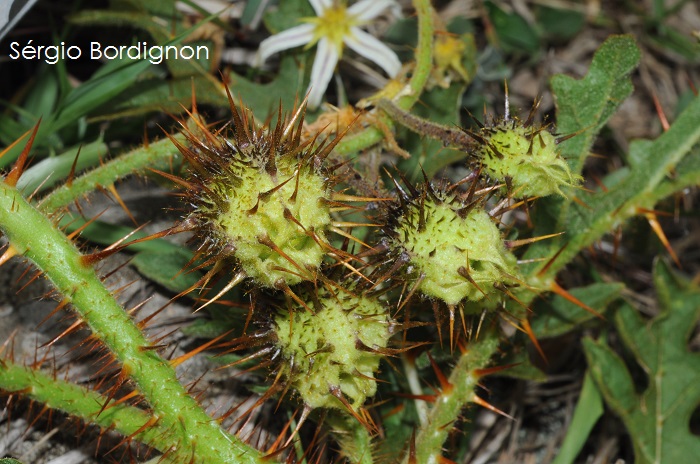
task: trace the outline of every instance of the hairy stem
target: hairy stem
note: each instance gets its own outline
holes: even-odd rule
[[[174,369],[151,348],[151,344],[101,282],[90,264],[69,239],[53,226],[50,220],[29,204],[15,188],[3,182],[0,186],[0,226],[15,249],[29,258],[41,269],[87,323],[93,332],[114,354],[121,363],[124,371],[133,379],[153,410],[153,416],[158,419],[160,426],[177,434],[179,445],[173,452],[183,459],[192,457],[195,462],[220,463],[257,463],[261,461],[260,453],[224,431],[204,411],[179,383]]]
[[[107,188],[120,179],[136,172],[141,172],[146,168],[167,169],[175,156],[179,156],[179,152],[173,143],[168,137],[146,146],[142,146],[116,158],[80,176],[58,188],[41,200],[39,207],[43,212],[50,213],[68,205],[82,196],[91,192],[100,187]],[[181,133],[172,137],[180,143],[185,143],[185,137]]]
[[[371,447],[372,435],[365,425],[361,423],[354,418],[345,416],[328,416],[327,421],[335,438],[340,445],[343,456],[350,462],[354,464],[373,464],[374,460]]]
[[[489,329],[480,339],[471,341],[453,369],[449,377],[449,386],[442,391],[430,410],[425,424],[421,427],[416,436],[415,449],[415,457],[408,452],[403,460],[403,464],[408,464],[412,462],[421,463],[439,463],[442,455],[442,447],[444,443],[466,404],[473,401],[475,397],[474,390],[480,378],[477,371],[486,367],[499,346],[497,332],[493,329]]]
[[[441,141],[443,145],[453,147],[465,151],[471,147],[474,143],[473,139],[466,133],[458,128],[450,127],[421,118],[401,109],[398,105],[387,99],[380,99],[377,103],[377,107],[383,110],[395,121],[420,135],[429,137]]]
[[[153,419],[146,411],[123,404],[115,405],[102,410],[101,406],[107,401],[105,397],[93,391],[50,376],[31,368],[17,365],[8,360],[0,360],[0,389],[10,392],[21,392],[32,399],[42,403],[50,408],[60,410],[106,429],[113,430],[156,448],[163,452],[177,444],[172,435],[157,425],[142,427]]]
[[[418,41],[415,53],[415,67],[411,78],[409,82],[410,93],[401,97],[398,102],[398,106],[402,109],[407,111],[417,102],[430,76],[433,65],[433,38],[435,30],[434,21],[434,12],[430,0],[414,0],[413,4],[418,18]]]

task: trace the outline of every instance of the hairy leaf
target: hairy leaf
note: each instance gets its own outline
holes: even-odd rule
[[[635,382],[623,360],[602,341],[584,340],[584,347],[591,374],[608,404],[620,417],[630,433],[634,446],[637,463],[687,462],[693,456],[700,456],[700,439],[691,433],[689,427],[691,415],[700,402],[700,354],[689,352],[687,344],[690,334],[700,318],[700,290],[695,286],[683,281],[670,270],[666,264],[660,262],[656,265],[654,277],[661,313],[650,321],[645,321],[631,305],[623,305],[615,315],[615,324],[623,340],[648,378],[648,388],[639,394],[635,390]]]
[[[577,80],[565,75],[557,75],[552,78],[551,85],[557,102],[557,129],[560,134],[570,134],[583,130],[581,134],[561,144],[562,155],[569,160],[572,170],[576,173],[580,173],[591,146],[599,131],[616,110],[623,100],[631,94],[633,88],[629,75],[637,66],[640,56],[639,50],[632,36],[612,36],[596,52],[587,74],[583,79]]]
[[[567,230],[575,231],[569,247],[562,258],[588,245],[626,219],[637,214],[639,208],[652,209],[660,197],[654,190],[661,184],[665,184],[667,176],[671,175],[675,167],[689,154],[700,139],[700,97],[696,97],[670,128],[652,143],[633,144],[631,149],[639,163],[635,164],[628,175],[607,192],[596,192],[592,194],[580,193],[580,198],[585,204],[575,204],[569,209],[566,224]]]

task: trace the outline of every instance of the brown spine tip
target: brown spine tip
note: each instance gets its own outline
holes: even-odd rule
[[[28,155],[31,149],[41,121],[41,117],[32,130],[29,138],[23,150],[10,171],[5,178],[5,183],[13,187],[16,185],[24,170]],[[4,151],[0,155],[1,157],[29,132],[27,132]]]

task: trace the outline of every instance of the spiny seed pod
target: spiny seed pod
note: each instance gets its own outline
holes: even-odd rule
[[[447,188],[434,188],[428,182],[416,187],[407,182],[408,193],[396,183],[399,198],[389,215],[391,219],[384,228],[388,241],[390,261],[405,263],[409,278],[415,282],[415,289],[427,296],[439,299],[452,306],[465,300],[479,301],[495,292],[497,288],[517,282],[516,258],[506,250],[500,231],[490,215],[483,209],[482,201],[470,199],[464,202]],[[392,266],[391,272],[397,272],[396,264],[386,263]]]
[[[199,253],[209,257],[218,272],[227,260],[240,269],[234,282],[250,276],[259,286],[283,288],[308,280],[314,280],[327,248],[326,232],[332,225],[329,203],[331,178],[321,165],[340,138],[328,143],[315,145],[316,140],[303,141],[301,135],[305,108],[299,108],[290,120],[284,120],[280,110],[275,127],[256,127],[250,112],[244,108],[240,113],[228,94],[232,117],[227,131],[213,133],[200,124],[196,130],[184,129],[189,147],[177,145],[191,166],[191,179],[178,181],[186,186],[185,198],[192,207],[189,216],[183,223],[194,229],[195,235],[202,242]]]
[[[333,286],[329,288],[320,288],[317,295],[302,297],[307,308],[299,307],[289,312],[283,311],[274,316],[273,329],[276,334],[276,343],[286,361],[280,367],[282,374],[298,393],[308,408],[320,408],[350,409],[355,411],[362,406],[366,399],[376,393],[377,386],[374,377],[384,352],[388,352],[387,345],[393,330],[386,306],[374,297]]]
[[[555,193],[564,196],[561,188],[565,186],[577,186],[580,182],[580,177],[572,173],[566,160],[562,158],[557,148],[558,140],[543,126],[532,125],[532,121],[535,107],[529,118],[523,123],[516,117],[500,119],[489,125],[482,125],[480,131],[468,131],[469,135],[481,143],[477,155],[478,161],[482,164],[484,172],[493,178],[508,182],[518,197],[547,196]]]

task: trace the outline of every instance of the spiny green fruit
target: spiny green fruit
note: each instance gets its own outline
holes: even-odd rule
[[[333,286],[335,287],[318,289],[318,295],[302,297],[307,307],[296,308],[290,312],[280,312],[274,317],[273,328],[276,334],[277,343],[286,361],[280,367],[282,374],[298,393],[307,406],[312,408],[359,409],[367,398],[375,395],[377,387],[374,377],[392,332],[392,325],[385,305],[374,297]]]
[[[516,283],[516,259],[506,248],[500,232],[490,215],[483,209],[482,202],[477,200],[465,205],[454,193],[448,193],[449,189],[435,189],[428,182],[417,187],[409,186],[409,194],[397,186],[400,198],[389,215],[393,218],[384,229],[389,238],[391,261],[405,261],[408,274],[416,283],[418,291],[427,296],[439,299],[450,305],[456,305],[464,300],[479,301],[495,292],[498,286]]]
[[[251,277],[258,285],[270,288],[290,286],[306,280],[315,280],[317,271],[325,256],[326,232],[331,227],[329,174],[320,166],[339,139],[314,147],[314,141],[302,141],[303,108],[299,109],[291,120],[284,120],[280,111],[275,127],[256,127],[250,112],[244,108],[240,113],[229,96],[232,119],[226,131],[212,133],[201,124],[197,130],[184,130],[190,146],[178,146],[191,165],[191,177],[186,183],[185,198],[192,208],[187,221],[202,241],[199,251],[221,267],[224,260],[232,261],[242,272],[239,276]]]
[[[492,178],[508,182],[518,197],[547,196],[556,193],[563,196],[562,186],[577,186],[580,182],[580,177],[572,173],[566,160],[562,158],[557,148],[557,139],[544,127],[533,125],[531,116],[523,125],[518,118],[503,119],[491,125],[484,125],[478,132],[468,131],[470,135],[480,142],[480,147],[477,153],[478,160],[482,163],[483,171]]]

